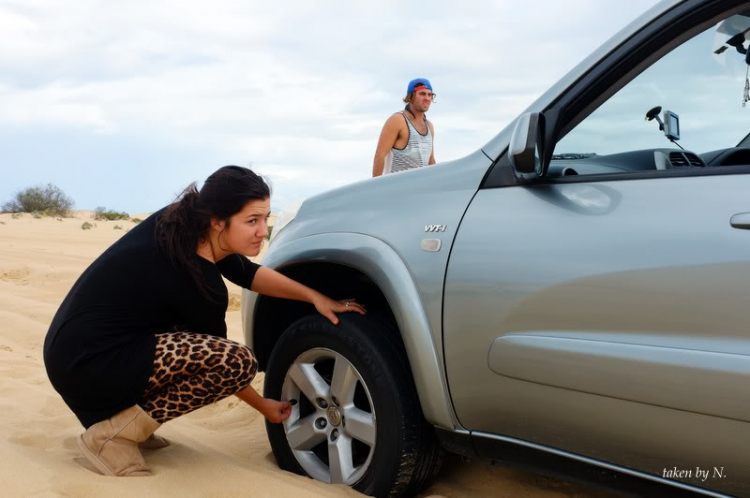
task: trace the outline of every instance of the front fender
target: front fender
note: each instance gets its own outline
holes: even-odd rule
[[[453,411],[448,392],[444,369],[435,342],[442,332],[431,330],[418,290],[406,264],[393,248],[378,238],[356,233],[327,233],[313,235],[293,240],[278,246],[274,244],[264,257],[263,265],[269,268],[278,269],[297,263],[316,261],[340,264],[352,267],[366,274],[380,289],[388,301],[401,333],[424,415],[428,421],[434,425],[449,429],[455,429],[460,427]],[[257,293],[243,291],[243,322],[246,344],[253,348],[253,318],[257,301]]]

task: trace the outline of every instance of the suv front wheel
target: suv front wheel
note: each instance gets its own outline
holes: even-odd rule
[[[318,315],[307,316],[292,324],[280,337],[270,357],[265,379],[264,397],[287,400],[293,403],[292,415],[282,424],[265,423],[274,455],[281,468],[326,482],[348,485],[363,493],[373,496],[410,496],[425,486],[439,464],[440,450],[432,427],[423,418],[403,348],[386,322],[370,316],[348,314],[339,316],[339,326]]]

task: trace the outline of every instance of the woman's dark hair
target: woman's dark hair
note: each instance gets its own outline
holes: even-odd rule
[[[230,222],[230,217],[240,211],[250,201],[270,198],[270,187],[263,178],[247,168],[236,166],[224,166],[209,176],[199,192],[195,182],[191,184],[178,196],[177,201],[167,207],[157,223],[157,239],[161,248],[177,268],[186,272],[196,284],[200,292],[213,300],[213,292],[203,279],[196,250],[199,242],[206,240],[209,234],[211,218],[225,221],[227,228]]]

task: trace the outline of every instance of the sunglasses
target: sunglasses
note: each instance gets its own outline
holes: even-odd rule
[[[421,92],[428,92],[427,95],[427,96],[431,98],[433,102],[436,100],[436,94],[427,90],[418,89],[414,91],[417,95],[421,96],[425,95]]]

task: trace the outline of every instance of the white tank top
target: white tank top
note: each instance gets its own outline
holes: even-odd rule
[[[406,116],[404,112],[401,112],[408,126],[409,136],[406,146],[402,149],[392,148],[386,156],[383,173],[384,175],[421,167],[428,166],[430,157],[432,153],[433,140],[429,126],[425,117],[425,124],[428,132],[424,135],[420,134]]]

